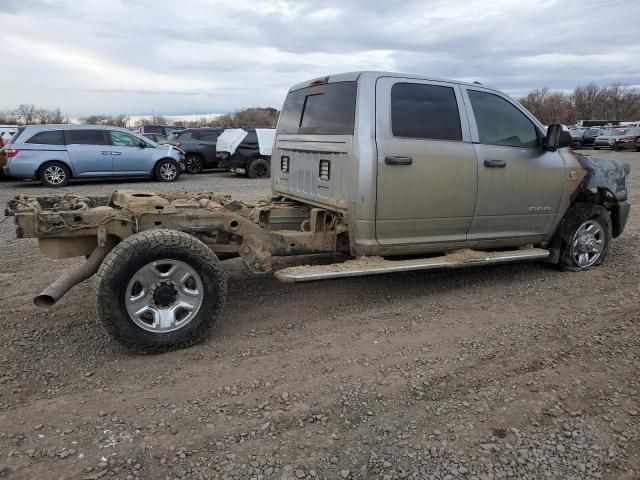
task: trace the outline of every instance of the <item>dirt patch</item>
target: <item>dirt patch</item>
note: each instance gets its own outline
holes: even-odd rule
[[[14,241],[10,221],[1,225],[3,253],[0,259],[0,301],[4,327],[0,333],[0,474],[14,479],[63,478],[343,479],[424,478],[577,478],[636,479],[640,469],[640,224],[634,209],[640,208],[640,156],[635,152],[609,154],[631,162],[632,213],[625,235],[613,241],[610,255],[603,266],[581,273],[561,273],[540,262],[437,272],[410,273],[294,285],[279,284],[271,275],[251,276],[238,259],[223,262],[229,278],[229,303],[211,339],[193,348],[156,356],[128,355],[105,334],[95,316],[91,281],[78,286],[49,313],[35,309],[30,298],[78,260],[51,261],[40,255],[33,240]],[[193,176],[187,189],[228,191],[242,200],[254,201],[268,194],[269,181],[251,181],[224,174]],[[94,196],[122,186],[112,184],[81,184],[67,189]],[[7,198],[23,188],[30,196],[40,191],[33,186],[3,181],[0,194]],[[292,267],[309,259],[277,260],[275,268]]]

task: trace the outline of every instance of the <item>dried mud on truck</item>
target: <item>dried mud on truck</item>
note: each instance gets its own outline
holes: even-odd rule
[[[627,199],[628,164],[577,154],[570,150],[571,136],[557,124],[545,129],[529,112],[501,92],[474,84],[384,72],[354,72],[315,79],[290,88],[278,124],[271,162],[272,199],[251,206],[216,193],[180,193],[167,195],[134,191],[116,191],[108,197],[66,195],[43,197],[18,196],[10,200],[6,214],[14,216],[18,238],[38,238],[41,251],[51,259],[86,256],[84,265],[66,273],[33,299],[37,306],[51,308],[72,286],[95,275],[97,315],[115,339],[135,351],[153,352],[194,343],[210,332],[226,301],[226,282],[222,260],[239,256],[252,273],[270,273],[273,257],[322,253],[343,254],[346,261],[333,265],[291,267],[274,273],[285,283],[364,275],[532,260],[548,261],[564,269],[582,271],[604,261],[611,239],[623,233],[630,209]]]

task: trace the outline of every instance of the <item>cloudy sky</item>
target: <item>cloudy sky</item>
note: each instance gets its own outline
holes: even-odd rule
[[[402,71],[439,77],[481,81],[516,95],[546,85],[553,89],[566,89],[592,81],[603,84],[614,82],[640,86],[640,6],[637,1],[545,0],[223,0],[0,0],[0,36],[3,59],[0,78],[0,110],[12,109],[22,102],[49,108],[59,107],[73,118],[94,113],[142,115],[226,112],[248,106],[280,106],[289,86],[303,80],[331,73],[367,69]]]

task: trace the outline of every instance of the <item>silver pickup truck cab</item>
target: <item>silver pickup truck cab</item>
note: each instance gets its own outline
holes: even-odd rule
[[[272,257],[321,253],[341,254],[344,261],[331,265],[306,265],[280,269],[274,276],[287,283],[372,274],[492,264],[526,260],[544,260],[569,270],[583,270],[604,261],[611,239],[622,233],[629,214],[626,185],[629,165],[608,159],[579,155],[570,150],[571,136],[558,125],[545,128],[518,103],[498,91],[476,84],[383,72],[355,72],[319,78],[291,87],[279,118],[271,161],[273,199],[250,206],[227,196],[213,193],[156,194],[152,192],[116,191],[108,197],[91,197],[68,194],[58,197],[17,197],[11,200],[6,214],[15,216],[18,238],[38,237],[41,251],[51,258],[86,256],[86,264],[67,272],[33,299],[36,305],[50,309],[75,284],[95,274],[97,315],[114,338],[135,351],[158,351],[196,342],[210,331],[226,299],[226,278],[221,260],[239,256],[253,273],[272,272]]]
[[[577,202],[587,201],[606,208],[612,221],[611,232],[615,237],[622,232],[629,212],[625,181],[629,166],[614,161],[580,156],[568,149],[545,146],[546,131],[539,121],[518,103],[501,92],[481,85],[387,72],[353,72],[311,80],[292,87],[287,96],[278,125],[272,164],[273,193],[338,212],[348,219],[351,253],[356,256],[409,254],[468,248],[518,247],[531,244],[546,247],[550,245],[567,210]]]

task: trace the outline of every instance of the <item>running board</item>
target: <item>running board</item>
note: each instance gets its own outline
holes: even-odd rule
[[[455,268],[459,268],[468,266],[498,264],[531,260],[540,260],[549,257],[550,253],[547,249],[533,248],[490,252],[471,250],[467,249],[454,251],[444,255],[435,257],[405,260],[388,260],[381,257],[362,257],[336,264],[312,266],[308,265],[286,268],[275,272],[275,276],[278,280],[289,283],[304,282],[329,279],[401,272]]]

